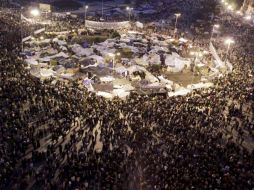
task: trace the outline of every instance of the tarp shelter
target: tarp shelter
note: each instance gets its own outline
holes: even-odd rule
[[[63,52],[61,52],[51,57],[59,57],[68,58],[69,56],[69,55]]]
[[[92,82],[94,82],[90,79],[87,78],[83,80],[83,84],[88,90],[89,91],[94,91],[94,89],[92,85]]]
[[[99,90],[96,94],[99,96],[101,96],[108,99],[112,99],[114,97],[111,93],[100,91]]]
[[[124,99],[131,94],[129,93],[131,92],[126,91],[123,89],[114,89],[113,91],[113,95],[115,96],[119,96],[117,97]]]
[[[51,69],[46,69],[44,68],[40,70],[40,74],[41,76],[46,78],[49,77],[53,76],[54,75],[54,71]]]
[[[137,21],[135,24],[136,24],[136,27],[143,29],[144,27],[143,23]]]
[[[111,76],[107,76],[103,77],[100,77],[100,80],[103,82],[111,82],[115,80],[115,78]]]
[[[124,67],[123,66],[115,68],[115,71],[120,74],[122,74],[128,72],[128,70]]]
[[[67,44],[67,42],[62,40],[57,39],[59,38],[55,38],[51,41],[55,42],[60,46],[68,45]]]
[[[191,84],[186,87],[189,89],[197,89],[204,88],[208,88],[213,86],[213,83],[198,83],[196,84]]]
[[[181,57],[176,53],[172,53],[172,55],[166,55],[165,63],[168,67],[168,70],[172,72],[179,72],[184,69],[185,66],[189,66],[190,65],[190,61],[185,59]]]
[[[191,92],[191,91],[192,90],[183,88],[175,92],[168,92],[168,96],[170,97],[175,96],[184,96]]]
[[[92,56],[90,55],[94,54],[93,49],[91,48],[86,48],[86,49],[77,44],[75,44],[72,46],[72,50],[77,56],[81,57],[82,56]]]
[[[31,59],[25,59],[25,62],[30,65],[38,65],[38,61],[34,59],[30,58]]]
[[[92,56],[87,57],[96,61],[96,63],[100,64],[104,64],[105,62],[103,57],[96,55],[90,55]]]

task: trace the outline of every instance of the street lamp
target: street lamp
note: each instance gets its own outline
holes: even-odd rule
[[[36,18],[40,16],[40,11],[39,10],[35,8],[36,9],[32,9],[30,12],[30,14],[33,18],[34,16],[34,23],[36,23]]]
[[[108,55],[113,58],[113,71],[115,69],[115,65],[116,59],[115,61],[116,56],[120,56],[121,54],[119,52],[115,54],[113,53],[109,53]]]
[[[129,6],[127,7],[126,8],[127,12],[128,10],[129,22],[131,19],[131,12],[133,9],[134,8],[130,8]]]
[[[179,13],[177,13],[175,14],[176,18],[175,22],[174,35],[174,39],[177,31],[177,26],[178,18],[182,15]]]
[[[88,8],[89,8],[87,4],[85,7],[85,25],[86,27],[86,22],[87,12]]]
[[[232,5],[228,5],[227,8],[229,11],[233,11],[233,6]]]
[[[191,70],[193,73],[192,77],[191,84],[193,83],[195,71],[194,70],[196,66],[196,61],[198,57],[201,59],[203,57],[204,53],[199,51],[192,51],[191,50],[190,55],[194,57],[194,60],[192,61],[190,67],[191,65]]]
[[[234,44],[235,42],[232,38],[227,38],[225,41],[226,46],[227,44],[227,50],[225,60],[224,62],[226,63],[226,61],[227,61],[230,48],[231,44]]]
[[[40,15],[40,11],[37,9],[32,9],[30,12],[30,14],[34,17],[38,17]]]
[[[236,14],[241,15],[242,15],[242,13],[239,9],[237,12],[236,10]]]
[[[251,15],[247,15],[243,18],[246,20],[251,20]]]
[[[213,26],[211,34],[210,41],[211,43],[213,36],[213,35],[215,31],[215,29],[219,29],[220,25],[216,24],[214,25]]]

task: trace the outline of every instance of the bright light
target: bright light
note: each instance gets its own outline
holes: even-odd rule
[[[249,20],[251,20],[251,15],[248,15],[244,17],[244,19]]]
[[[36,17],[40,15],[40,11],[37,9],[32,9],[30,12],[30,14],[35,17]]]
[[[236,14],[241,15],[242,14],[241,11],[238,10],[236,13]]]
[[[233,10],[233,6],[232,5],[228,5],[227,8],[229,10]]]
[[[40,40],[44,40],[44,37],[42,36],[41,35]]]
[[[107,54],[111,57],[115,57],[115,54],[111,53],[109,53]]]
[[[127,7],[126,8],[127,11],[132,11],[133,9],[134,8],[130,8],[129,6]]]
[[[121,55],[119,51],[116,55],[119,56]]]
[[[86,5],[85,8],[86,9],[88,9],[90,7]]]
[[[209,52],[205,50],[203,52],[204,56],[205,55],[209,54]]]
[[[214,28],[218,28],[216,29],[220,28],[220,25],[219,24],[215,24],[214,27]]]
[[[227,38],[225,41],[225,44],[230,45],[236,42],[231,38]]]
[[[181,15],[181,13],[176,13],[175,15],[176,17],[180,17]]]
[[[201,52],[199,52],[197,53],[198,57],[203,57],[203,53]]]

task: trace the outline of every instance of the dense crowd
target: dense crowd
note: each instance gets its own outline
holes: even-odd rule
[[[167,98],[153,97],[132,94],[126,101],[118,99],[110,101],[86,91],[74,81],[66,83],[59,81],[53,85],[51,79],[42,81],[31,76],[25,68],[19,53],[20,49],[20,34],[12,35],[4,33],[1,37],[1,44],[7,44],[1,47],[0,52],[1,61],[0,68],[1,72],[0,101],[1,109],[0,126],[0,189],[133,189],[253,189],[254,185],[253,116],[253,64],[250,57],[249,46],[244,45],[248,39],[253,44],[251,33],[246,31],[245,35],[236,35],[237,42],[241,42],[238,48],[234,48],[229,60],[234,64],[233,72],[215,80],[215,87],[192,92],[190,95]],[[10,18],[10,13],[2,12],[0,19],[1,27],[4,21],[6,31],[18,31],[20,27],[20,21]],[[234,23],[226,23],[224,29],[236,33],[241,33],[243,29],[236,30]]]

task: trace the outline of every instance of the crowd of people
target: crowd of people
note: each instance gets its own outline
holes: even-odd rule
[[[229,59],[234,66],[233,72],[215,80],[213,88],[197,90],[188,95],[166,98],[145,96],[133,94],[125,101],[117,98],[111,101],[95,95],[80,87],[75,81],[66,83],[59,81],[53,85],[51,79],[42,81],[31,76],[24,66],[20,52],[20,42],[21,34],[11,35],[11,31],[19,31],[21,25],[14,12],[5,11],[1,12],[0,18],[1,30],[4,29],[10,33],[1,33],[0,62],[1,97],[0,138],[0,189],[85,189],[223,189],[253,189],[254,185],[253,116],[253,70],[251,47],[245,44],[253,43],[252,29],[247,26],[239,28],[232,22],[226,23],[221,19],[224,30],[235,34],[238,45],[233,51]],[[223,47],[218,41],[217,47]],[[243,33],[247,35],[237,35]]]

